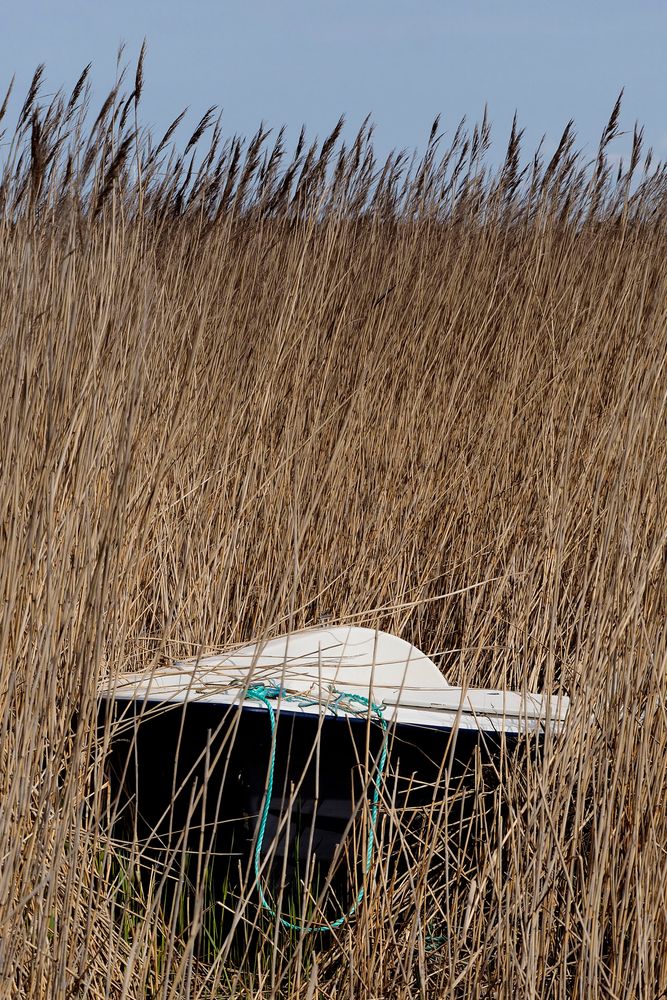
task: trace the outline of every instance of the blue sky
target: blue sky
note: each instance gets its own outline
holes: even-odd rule
[[[7,4],[0,18],[0,87],[16,72],[18,97],[23,97],[37,62],[46,62],[48,90],[72,86],[84,64],[92,59],[95,96],[101,100],[113,82],[118,43],[125,40],[127,60],[135,60],[145,35],[148,45],[143,121],[159,131],[187,104],[191,124],[213,103],[223,108],[227,132],[251,133],[262,119],[271,126],[286,124],[293,139],[304,122],[312,135],[325,133],[344,112],[351,133],[370,111],[380,151],[424,146],[434,115],[442,113],[444,129],[451,131],[462,116],[476,122],[488,101],[499,158],[515,108],[531,151],[545,132],[550,148],[570,116],[576,120],[580,145],[593,149],[620,88],[626,88],[622,124],[628,129],[639,118],[658,157],[667,157],[667,3],[650,0],[550,0],[507,0],[503,3],[486,0],[331,0],[132,0],[57,0],[26,0],[21,4]],[[187,140],[188,121],[179,133]]]

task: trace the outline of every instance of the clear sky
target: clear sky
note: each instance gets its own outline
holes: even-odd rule
[[[667,158],[667,2],[661,0],[338,0],[85,0],[7,0],[0,15],[0,86],[16,72],[18,95],[22,100],[37,63],[46,62],[48,90],[72,86],[84,65],[92,59],[95,96],[101,100],[113,84],[117,46],[124,40],[128,60],[136,60],[143,38],[147,37],[143,121],[160,131],[187,105],[191,124],[213,103],[223,108],[227,132],[252,133],[263,119],[270,126],[288,125],[288,136],[295,138],[303,122],[311,135],[323,135],[344,112],[351,132],[371,112],[379,149],[423,147],[435,114],[441,112],[445,130],[452,130],[462,115],[475,122],[487,101],[500,157],[515,108],[531,151],[544,133],[551,148],[570,116],[576,120],[580,145],[593,149],[620,89],[625,88],[622,126],[631,129],[636,119],[645,125],[646,139],[659,158]],[[179,134],[187,140],[187,121]]]

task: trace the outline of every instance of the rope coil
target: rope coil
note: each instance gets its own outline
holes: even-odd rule
[[[250,687],[245,694],[246,699],[261,702],[267,709],[271,733],[271,750],[267,782],[254,855],[254,866],[255,882],[263,908],[286,929],[306,934],[327,932],[340,927],[355,914],[364,897],[365,889],[361,887],[351,908],[334,921],[326,924],[302,924],[291,921],[276,912],[268,901],[261,882],[261,854],[269,813],[273,789],[277,740],[275,711],[272,702],[280,699],[299,703],[300,708],[322,703],[318,699],[314,700],[303,696],[291,694],[277,682],[266,685],[258,684]],[[359,694],[348,692],[338,692],[332,687],[333,700],[326,705],[335,715],[340,711],[355,715],[359,715],[352,706],[357,704],[376,715],[383,732],[383,741],[379,761],[373,781],[373,795],[371,801],[371,819],[365,863],[363,873],[365,877],[371,868],[379,803],[380,790],[388,755],[388,727],[383,714],[384,707]]]

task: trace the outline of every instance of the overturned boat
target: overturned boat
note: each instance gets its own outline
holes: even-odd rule
[[[303,630],[219,655],[179,662],[147,674],[119,675],[100,689],[100,728],[107,733],[111,825],[115,838],[140,848],[145,856],[175,859],[194,854],[214,869],[221,884],[254,885],[267,909],[278,888],[332,879],[336,870],[357,885],[369,869],[381,823],[414,822],[435,804],[448,815],[461,817],[480,790],[479,769],[496,765],[522,741],[534,745],[563,728],[569,705],[568,697],[451,687],[430,657],[399,637],[365,628],[344,626]],[[338,893],[350,913],[361,892],[341,890],[339,878]]]

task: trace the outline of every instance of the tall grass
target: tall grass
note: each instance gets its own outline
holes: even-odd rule
[[[140,126],[141,64],[128,95],[122,76],[97,115],[91,112],[86,72],[72,94],[45,99],[38,69],[8,144],[0,185],[0,532],[0,996],[41,997],[545,997],[656,998],[667,991],[667,581],[667,369],[667,177],[635,134],[630,161],[611,168],[607,148],[620,130],[617,105],[592,162],[583,160],[570,123],[552,160],[524,157],[515,124],[501,170],[488,170],[489,122],[443,137],[436,121],[423,158],[376,161],[369,124],[347,145],[340,124],[320,144],[301,137],[291,153],[282,134],[227,139],[212,108],[189,140],[174,147],[175,125],[158,141]],[[290,943],[272,930],[244,968],[223,952],[204,964],[189,933],[148,898],[118,919],[119,899],[96,820],[104,806],[90,778],[100,768],[94,728],[97,682],[106,673],[151,668],[163,660],[319,622],[323,616],[396,631],[436,658],[453,684],[569,691],[573,708],[566,734],[546,749],[543,764],[501,776],[509,813],[476,841],[472,869],[447,856],[437,815],[408,875],[399,879],[378,853],[374,887],[354,920],[318,943]]]

